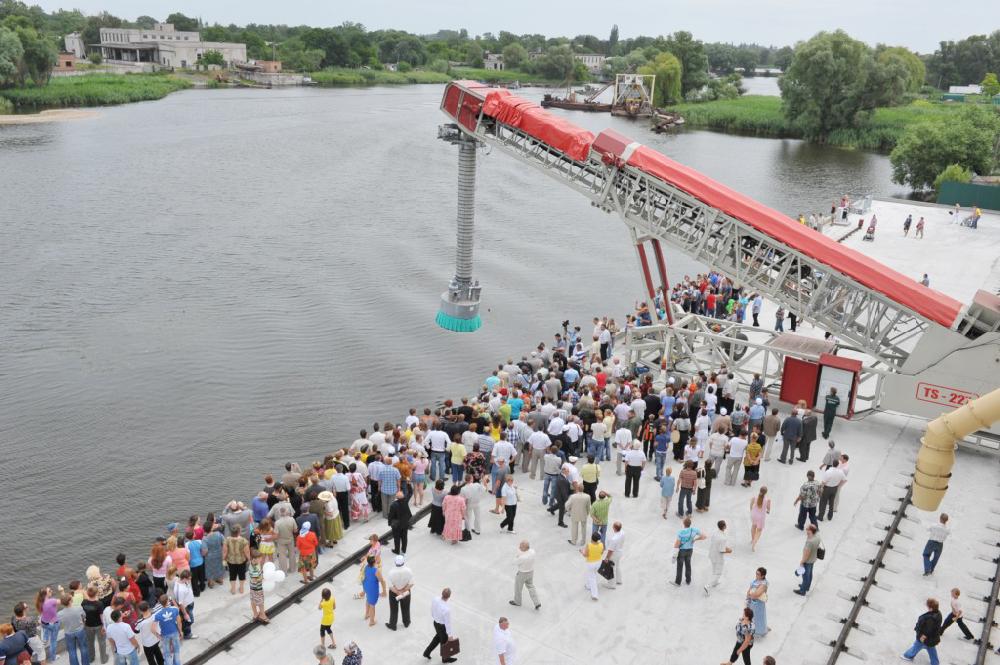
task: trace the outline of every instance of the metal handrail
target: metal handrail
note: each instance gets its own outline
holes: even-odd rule
[[[338,575],[356,566],[360,558],[364,556],[370,547],[366,545],[353,552],[342,561],[323,573],[318,575],[315,580],[301,587],[270,607],[266,608],[266,614],[270,619],[292,606],[301,603],[304,598]],[[254,620],[239,626],[211,645],[204,651],[186,660],[187,665],[202,665],[221,653],[229,651],[236,642],[261,625]],[[411,519],[410,526],[414,525],[430,513],[430,505],[418,511]],[[380,542],[385,544],[391,536],[391,530],[380,536]]]

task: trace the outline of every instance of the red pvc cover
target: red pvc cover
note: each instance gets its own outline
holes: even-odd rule
[[[488,93],[483,108],[484,113],[506,124],[519,128],[531,136],[561,151],[574,160],[583,161],[587,159],[595,137],[592,133],[579,127],[568,121],[548,113],[535,103],[510,94],[508,90],[496,90]]]
[[[707,204],[751,225],[766,234],[830,267],[930,320],[950,328],[956,320],[962,306],[960,302],[942,293],[934,291],[851,248],[846,247],[768,207],[713,180],[645,146],[639,146],[628,160],[628,164],[675,186]]]

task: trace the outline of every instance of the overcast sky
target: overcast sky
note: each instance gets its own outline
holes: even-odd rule
[[[144,14],[161,20],[174,11],[224,24],[269,23],[294,25],[331,26],[347,21],[360,22],[370,29],[393,28],[424,34],[443,28],[466,28],[473,34],[505,30],[517,33],[541,33],[551,37],[592,33],[606,39],[612,24],[618,23],[622,37],[665,34],[684,29],[704,41],[752,42],[783,45],[807,38],[819,31],[842,28],[855,37],[873,44],[878,42],[906,46],[921,52],[932,52],[940,40],[955,40],[1000,29],[1000,3],[996,0],[951,0],[945,3],[922,0],[630,0],[576,0],[570,2],[547,0],[505,0],[499,3],[473,0],[367,0],[363,2],[339,2],[332,0],[124,0],[42,0],[37,3],[48,10],[74,6],[89,14],[105,10],[129,20]]]

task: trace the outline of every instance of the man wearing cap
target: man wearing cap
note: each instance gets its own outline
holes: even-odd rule
[[[762,398],[757,397],[748,412],[751,431],[754,426],[762,426],[763,421],[766,413]]]
[[[410,593],[413,586],[413,574],[410,568],[405,565],[405,556],[397,555],[394,561],[395,567],[387,573],[387,582],[389,586],[389,594],[390,614],[389,621],[385,624],[390,630],[397,631],[397,618],[400,607],[402,612],[402,622],[404,627],[408,627],[410,623],[410,605],[411,597]]]
[[[402,492],[398,491],[395,495],[395,499],[391,504],[388,511],[388,521],[392,531],[393,541],[393,547],[392,552],[397,555],[402,554],[406,554],[407,548],[408,534],[412,513],[407,500]]]

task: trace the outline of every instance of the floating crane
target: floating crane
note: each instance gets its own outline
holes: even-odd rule
[[[669,294],[663,245],[667,245],[838,336],[842,344],[867,358],[866,367],[879,377],[873,406],[932,419],[994,389],[1000,360],[1000,298],[982,290],[967,305],[899,273],[882,264],[611,129],[596,135],[513,94],[467,80],[447,84],[440,109],[453,121],[441,130],[444,138],[460,146],[457,274],[443,298],[438,323],[449,330],[478,329],[479,284],[471,279],[473,223],[474,145],[481,143],[537,169],[581,194],[595,206],[620,218],[631,234],[647,295],[653,299],[658,289]],[[997,436],[1000,432],[994,424],[987,434]],[[651,269],[650,253],[655,264],[657,281]]]

